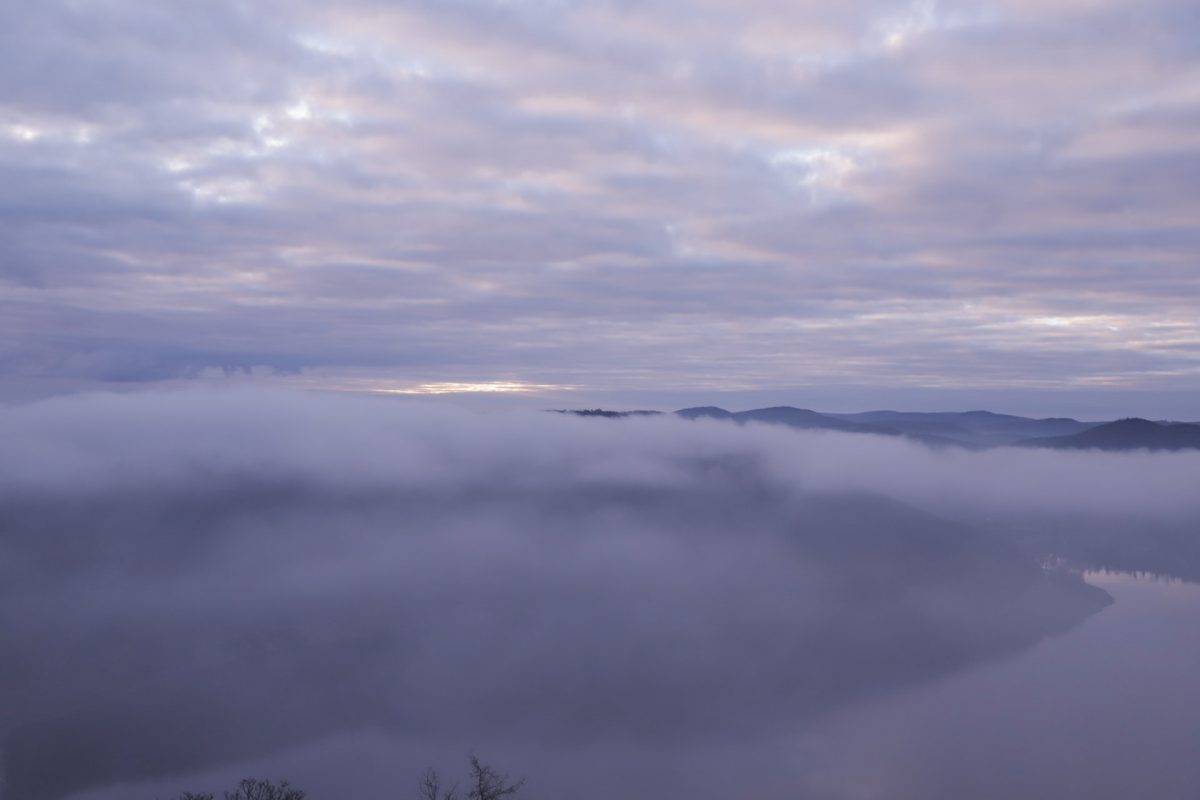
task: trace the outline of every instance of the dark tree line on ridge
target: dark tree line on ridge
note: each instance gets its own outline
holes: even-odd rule
[[[491,766],[483,763],[474,755],[470,755],[465,800],[498,800],[515,794],[524,784],[524,778],[514,782]],[[304,791],[293,787],[285,780],[277,784],[267,780],[251,778],[241,780],[236,789],[224,792],[224,800],[305,800],[307,795]],[[419,779],[417,800],[460,800],[459,783],[446,787],[439,773],[429,768]],[[188,791],[181,794],[178,800],[214,800],[214,793],[196,793]]]

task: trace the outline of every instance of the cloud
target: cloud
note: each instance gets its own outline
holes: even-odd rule
[[[20,492],[182,491],[203,474],[290,476],[315,487],[384,489],[397,483],[428,487],[450,479],[465,486],[505,484],[550,488],[605,477],[639,486],[656,474],[655,484],[686,485],[695,479],[688,464],[752,453],[753,479],[825,493],[873,492],[944,511],[961,502],[975,508],[1013,507],[1061,512],[1128,510],[1142,514],[1195,511],[1189,472],[1197,457],[1190,453],[1081,453],[1003,448],[984,451],[936,450],[899,438],[795,431],[769,426],[736,427],[719,422],[650,418],[603,425],[567,416],[521,413],[495,418],[418,401],[316,393],[209,390],[61,398],[7,409],[1,420],[8,453],[0,466],[0,487]],[[126,464],[120,471],[109,469],[115,454]],[[511,469],[516,453],[528,469]]]
[[[1188,300],[1192,242],[1195,16],[1186,3],[1061,5],[862,2],[839,5],[779,3],[475,3],[209,3],[200,11],[169,15],[149,4],[124,0],[100,4],[47,3],[4,10],[0,112],[0,178],[11,190],[0,206],[0,279],[6,282],[4,315],[37,306],[6,374],[11,394],[39,379],[117,381],[70,358],[93,340],[135,362],[170,363],[174,351],[201,354],[201,368],[240,369],[242,364],[375,374],[408,383],[510,380],[637,390],[654,381],[685,389],[713,382],[696,348],[723,368],[726,388],[784,384],[1011,385],[1195,388],[1198,338]],[[1012,316],[1112,317],[1127,335],[1118,339],[1083,325],[1061,333],[1062,348],[1006,324]],[[1153,329],[1160,320],[1177,325],[1168,345]],[[60,337],[60,319],[74,319],[79,338]],[[164,371],[149,369],[136,379],[157,382]],[[296,339],[306,325],[321,335]]]
[[[2,730],[7,797],[57,797],[122,781],[158,779],[170,794],[184,777],[313,748],[329,763],[321,781],[348,767],[335,754],[349,742],[397,738],[437,762],[484,744],[560,781],[559,756],[596,772],[607,757],[640,748],[618,771],[695,763],[703,752],[739,753],[726,770],[753,777],[761,765],[745,748],[776,752],[795,729],[823,713],[1028,646],[1102,608],[1105,598],[1077,581],[1048,577],[1012,537],[973,526],[1004,514],[1038,517],[1117,513],[1164,524],[1195,518],[1195,455],[935,451],[896,439],[655,418],[609,421],[550,414],[472,414],[402,398],[320,394],[194,391],[67,397],[6,409],[0,415],[0,485],[5,714]]]

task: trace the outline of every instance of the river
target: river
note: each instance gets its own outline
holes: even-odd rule
[[[1194,800],[1200,796],[1200,585],[1113,573],[1089,573],[1086,580],[1107,590],[1117,601],[1064,635],[1048,638],[1021,654],[975,667],[934,683],[862,705],[778,738],[719,745],[697,757],[696,746],[644,754],[633,747],[598,753],[569,747],[535,752],[492,742],[486,754],[530,777],[522,798],[568,797],[581,782],[617,799],[683,796],[713,800],[1052,800],[1149,798],[1153,800]],[[381,731],[362,731],[259,759],[161,782],[109,787],[74,796],[76,800],[121,800],[177,797],[181,787],[208,789],[229,786],[243,775],[288,776],[315,799],[344,800],[415,797],[416,767],[438,756],[428,743],[398,740]]]
[[[1087,581],[1108,591],[1116,602],[1063,636],[1047,639],[1018,657],[991,663],[877,704],[842,714],[802,737],[803,759],[818,771],[813,789],[847,800],[967,798],[971,800],[1149,798],[1164,800],[1200,798],[1200,584],[1098,571],[1086,574]]]

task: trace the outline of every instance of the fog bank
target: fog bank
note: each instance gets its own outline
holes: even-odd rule
[[[0,457],[0,490],[85,493],[148,488],[193,488],[202,480],[298,481],[334,489],[365,490],[393,487],[547,486],[606,481],[677,487],[690,481],[694,462],[720,460],[739,464],[738,474],[791,490],[877,492],[925,507],[1066,512],[1124,512],[1172,515],[1200,510],[1194,479],[1200,472],[1200,453],[1085,453],[1001,448],[981,452],[937,450],[904,439],[752,425],[739,429],[711,420],[682,421],[669,416],[604,421],[526,412],[488,415],[408,399],[267,391],[184,391],[127,395],[75,395],[0,411],[0,432],[7,445]]]
[[[609,421],[550,414],[476,414],[391,399],[317,394],[184,392],[58,399],[0,411],[0,631],[5,800],[55,798],[129,781],[155,780],[156,792],[193,788],[188,776],[331,742],[404,742],[400,762],[443,761],[484,745],[553,783],[564,781],[564,762],[591,773],[622,752],[619,772],[671,768],[625,796],[729,796],[729,785],[699,778],[706,751],[726,753],[725,774],[755,780],[764,755],[810,720],[1028,647],[1104,608],[1108,598],[1067,573],[1043,570],[1039,553],[985,524],[999,513],[1064,514],[1109,512],[1173,520],[1194,513],[1193,480],[1200,455],[936,451],[898,439],[655,418]],[[393,778],[358,776],[363,798],[394,796]],[[794,784],[758,785],[755,796],[792,796]],[[599,782],[573,793],[583,800],[611,795]]]

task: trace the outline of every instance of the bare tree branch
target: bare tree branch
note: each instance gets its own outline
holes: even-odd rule
[[[468,794],[469,800],[499,800],[504,797],[515,794],[524,784],[524,778],[510,784],[508,775],[503,775],[490,766],[483,763],[472,753],[469,757],[471,772],[471,788]]]
[[[427,769],[419,782],[419,800],[457,800],[457,784],[444,791],[441,790],[440,776],[434,769]]]

